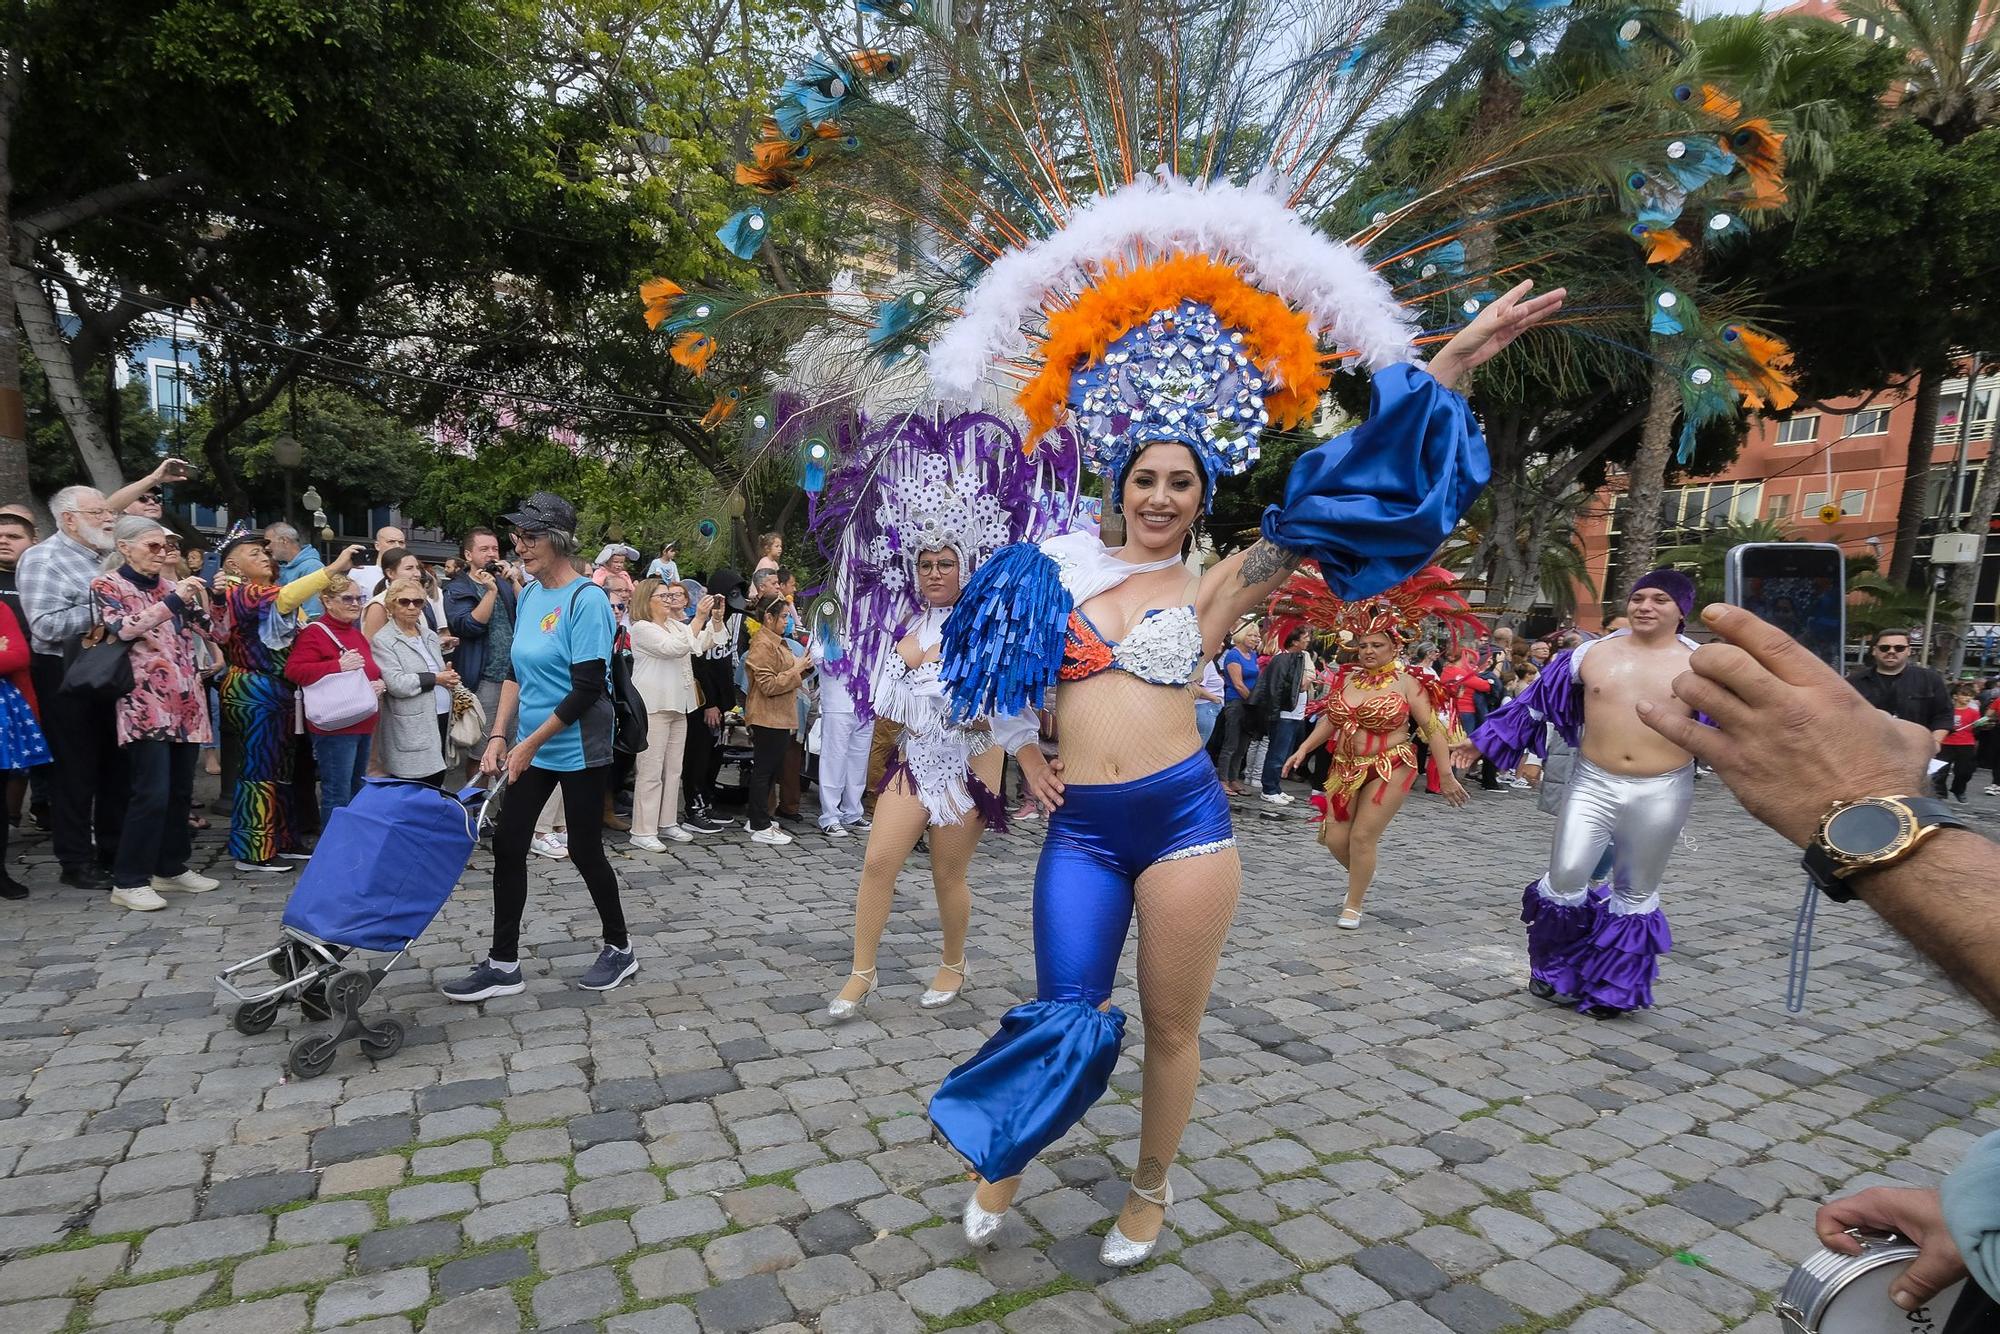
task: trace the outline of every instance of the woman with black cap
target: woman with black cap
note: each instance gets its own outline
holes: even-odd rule
[[[616,878],[602,848],[602,817],[613,758],[614,708],[607,689],[616,623],[605,591],[578,573],[574,562],[576,514],[573,505],[549,492],[531,494],[519,512],[502,516],[515,527],[514,546],[530,581],[518,594],[510,666],[480,765],[483,773],[508,775],[508,790],[494,834],[494,924],[490,954],[465,977],[440,988],[449,999],[468,1003],[523,991],[526,985],[519,964],[519,932],[527,896],[527,858],[537,816],[555,789],[561,788],[569,823],[568,850],[600,915],[604,945],[592,966],[576,982],[586,990],[608,990],[633,977],[638,967],[628,936]]]

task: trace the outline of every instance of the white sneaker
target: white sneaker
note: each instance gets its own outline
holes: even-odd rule
[[[2000,796],[2000,783],[1988,785],[1984,790],[1985,795],[1992,796]]]
[[[1275,805],[1288,805],[1293,803],[1294,799],[1291,795],[1282,792],[1274,793],[1259,793],[1261,799],[1267,803]]]
[[[664,827],[659,832],[659,838],[678,843],[690,843],[694,841],[694,835],[680,825],[676,824]]]
[[[569,856],[566,847],[558,841],[555,835],[538,833],[531,838],[530,851],[534,854],[553,859],[565,859]]]
[[[666,845],[657,836],[636,834],[629,836],[628,845],[648,852],[659,853],[667,851]]]
[[[149,886],[128,887],[115,887],[111,892],[111,900],[114,905],[136,911],[147,912],[165,909],[167,902]]]
[[[204,893],[220,888],[220,882],[189,869],[174,877],[151,877],[151,890],[158,891],[176,890],[191,893]]]
[[[794,841],[793,837],[773,824],[764,829],[753,831],[751,835],[751,841],[769,845],[788,845]]]
[[[837,824],[833,824],[820,826],[820,832],[828,838],[847,838],[851,836],[845,828]]]
[[[556,845],[566,853],[569,846],[567,830],[558,830],[549,835]]]

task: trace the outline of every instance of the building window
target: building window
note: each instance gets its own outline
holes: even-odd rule
[[[176,423],[184,421],[192,398],[182,377],[182,367],[172,362],[154,361],[150,363],[152,408],[155,413],[163,422]]]
[[[1866,490],[1851,490],[1841,492],[1840,513],[1845,517],[1865,517],[1868,493]]]
[[[1772,496],[1767,517],[1775,521],[1780,521],[1789,517],[1791,497],[1787,495]]]
[[[1828,493],[1823,492],[1810,492],[1805,495],[1802,509],[1802,513],[1815,515],[1828,503]]]
[[[1941,427],[1957,427],[1960,423],[1965,401],[1965,392],[1961,390],[1941,395],[1939,409],[1938,422]],[[1994,420],[1995,395],[1994,387],[1990,382],[1976,389],[1973,398],[1973,414],[1970,420],[1975,423]]]
[[[1889,429],[1890,410],[1885,408],[1871,408],[1849,413],[1846,418],[1845,434],[1850,437],[1886,435]]]
[[[1818,419],[1818,414],[1801,414],[1778,423],[1777,444],[1784,445],[1810,443],[1816,440]]]

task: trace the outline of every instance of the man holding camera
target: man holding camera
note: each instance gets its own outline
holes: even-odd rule
[[[474,691],[490,724],[497,716],[502,684],[508,675],[515,620],[518,575],[500,558],[500,543],[492,528],[474,527],[465,534],[461,546],[465,568],[448,582],[443,593],[447,629],[459,638],[451,660],[463,683]],[[468,757],[468,773],[477,769],[477,756]]]

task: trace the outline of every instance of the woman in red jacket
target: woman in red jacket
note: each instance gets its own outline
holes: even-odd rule
[[[303,689],[335,672],[363,670],[379,699],[385,685],[360,621],[364,600],[357,585],[344,575],[332,575],[320,596],[325,611],[298,634],[285,667],[286,678]],[[378,713],[339,731],[324,731],[307,720],[320,780],[321,829],[325,829],[332,812],[347,804],[365,776]]]
[[[33,689],[29,674],[30,648],[29,638],[6,602],[0,600],[0,771],[9,776],[51,761],[51,755],[38,724]],[[28,897],[28,888],[15,881],[5,867],[9,822],[0,817],[0,899],[17,900]]]

